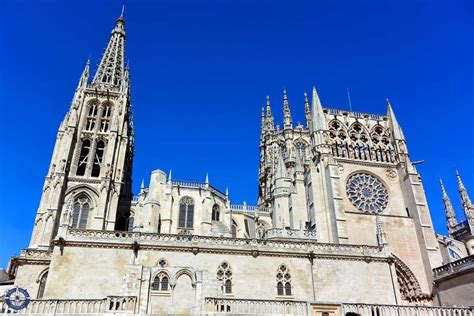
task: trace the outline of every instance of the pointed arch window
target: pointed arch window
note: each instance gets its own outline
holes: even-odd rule
[[[161,291],[165,292],[169,291],[169,278],[167,274],[163,272],[160,272],[160,273],[156,275],[152,284],[152,290],[157,291]]]
[[[232,292],[232,284],[233,274],[232,270],[230,266],[227,262],[222,262],[224,263],[221,263],[217,271],[217,280],[222,281],[223,291],[226,294],[231,294]]]
[[[100,125],[100,132],[102,132],[104,133],[108,131],[109,127],[109,123],[111,115],[112,108],[110,103],[105,103],[104,107],[103,105],[101,120]]]
[[[39,285],[37,297],[39,299],[43,298],[46,284],[48,273],[49,272],[45,272],[41,277],[39,281]]]
[[[232,219],[231,232],[232,238],[237,238],[237,222],[236,224],[235,220]]]
[[[78,165],[77,168],[76,175],[81,176],[85,175],[87,164],[89,158],[90,150],[91,143],[89,139],[85,139],[82,143],[82,147],[80,152]]]
[[[74,203],[73,206],[73,222],[72,227],[74,228],[85,229],[87,226],[88,217],[90,208],[90,201],[85,195],[81,195],[76,198]]]
[[[220,219],[220,213],[219,206],[216,204],[215,204],[212,209],[212,221],[219,221]]]
[[[292,286],[291,284],[292,280],[290,272],[286,265],[283,264],[279,266],[276,276],[277,286],[277,295],[280,296],[292,296]]]
[[[180,202],[179,211],[179,217],[178,226],[181,228],[187,228],[192,229],[193,227],[194,211],[194,201],[189,197],[183,197]]]
[[[105,148],[105,144],[104,141],[100,140],[97,143],[96,151],[93,164],[91,176],[94,177],[99,177],[100,173],[101,166],[103,158]]]
[[[305,160],[306,158],[306,147],[303,143],[299,142],[295,144],[296,150],[300,158]]]
[[[95,127],[97,114],[98,112],[98,107],[97,102],[92,102],[89,107],[89,111],[86,120],[86,131],[93,131]]]

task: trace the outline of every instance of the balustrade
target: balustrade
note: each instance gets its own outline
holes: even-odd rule
[[[342,311],[341,315],[347,315],[347,313],[354,313],[361,316],[473,316],[473,312],[468,308],[433,307],[425,306],[411,306],[389,305],[356,304],[342,304],[341,307]]]

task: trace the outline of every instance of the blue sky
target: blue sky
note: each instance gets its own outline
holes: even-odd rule
[[[277,121],[282,122],[282,89],[287,88],[294,122],[303,121],[303,93],[316,84],[324,107],[348,109],[346,89],[350,90],[354,111],[385,113],[385,98],[389,97],[407,138],[412,160],[426,160],[418,168],[422,177],[437,232],[446,232],[438,179],[443,178],[458,214],[462,214],[456,187],[455,168],[459,169],[474,199],[474,89],[474,5],[472,1],[179,1],[125,1],[127,40],[126,49],[132,75],[132,98],[136,131],[136,154],[134,164],[134,192],[138,190],[142,178],[148,179],[152,169],[173,170],[173,178],[203,181],[208,171],[211,183],[224,190],[228,185],[232,202],[255,202],[257,191],[258,150],[260,110],[266,95],[270,95]],[[0,171],[0,267],[5,267],[9,258],[27,246],[59,124],[67,110],[86,59],[90,57],[94,71],[123,2],[9,1],[2,0],[0,5],[0,105],[3,115],[0,131],[2,136]]]

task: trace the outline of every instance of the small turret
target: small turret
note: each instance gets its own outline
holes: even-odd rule
[[[450,235],[452,234],[453,230],[453,228],[457,225],[457,221],[456,217],[455,212],[450,199],[448,195],[447,194],[445,187],[441,179],[440,180],[440,185],[442,193],[442,196],[444,207],[446,219],[448,231]]]
[[[286,89],[284,89],[283,94],[283,109],[284,125],[284,129],[291,129],[293,128],[292,121],[291,113],[287,95]]]

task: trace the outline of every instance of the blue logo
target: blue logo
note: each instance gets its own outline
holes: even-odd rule
[[[17,287],[10,289],[6,291],[5,296],[5,302],[8,307],[14,310],[20,310],[26,308],[30,302],[30,298],[29,293],[25,289]]]

